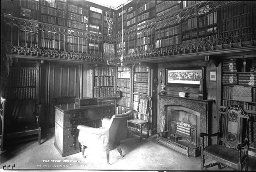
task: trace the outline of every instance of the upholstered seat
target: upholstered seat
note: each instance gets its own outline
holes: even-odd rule
[[[204,151],[205,154],[210,154],[214,156],[214,155],[220,157],[218,158],[222,158],[228,160],[229,162],[238,163],[239,159],[239,151],[237,150],[235,150],[231,148],[227,148],[226,146],[222,145],[212,145],[207,147],[206,147]]]
[[[127,121],[128,117],[132,111],[129,111],[123,114],[113,115],[111,119],[110,120],[106,119],[102,119],[102,126],[99,128],[94,128],[82,125],[78,125],[77,128],[79,131],[78,140],[81,145],[82,155],[84,155],[84,152],[85,148],[93,148],[100,149],[107,152],[106,153],[107,159],[107,163],[109,163],[109,151],[113,150],[116,148],[121,155],[122,157],[122,151],[120,147],[120,142],[127,137]]]

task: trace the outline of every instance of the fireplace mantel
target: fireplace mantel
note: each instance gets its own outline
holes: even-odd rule
[[[181,97],[176,97],[167,95],[163,95],[159,97],[159,108],[160,112],[158,116],[158,123],[157,127],[158,133],[165,132],[165,120],[168,106],[179,107],[184,107],[193,111],[195,111],[199,113],[200,127],[200,131],[198,132],[211,133],[211,122],[212,114],[211,116],[212,106],[212,102],[215,100],[205,100],[193,99]],[[209,142],[209,140],[206,140],[205,142],[206,146]]]

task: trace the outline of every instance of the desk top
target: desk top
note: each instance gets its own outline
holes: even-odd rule
[[[55,109],[57,109],[65,113],[74,112],[79,112],[90,109],[95,109],[107,107],[113,107],[115,106],[110,104],[96,105],[80,106],[74,103],[69,103],[71,104],[65,104],[57,105],[56,104]]]

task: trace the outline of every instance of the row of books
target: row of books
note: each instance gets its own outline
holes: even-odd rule
[[[94,90],[94,96],[95,98],[99,98],[100,96],[100,98],[105,97],[114,97],[116,96],[115,92],[114,87],[95,87]]]
[[[174,14],[179,10],[180,10],[180,6],[178,4],[176,5],[175,5],[169,8],[166,8],[162,11],[156,13],[158,14],[156,14],[158,17],[163,16],[167,15],[166,14],[170,16]]]
[[[168,27],[164,29],[158,30],[156,32],[156,38],[162,38],[172,36],[179,34],[180,34],[180,27],[179,25],[175,25],[175,26]]]
[[[230,18],[236,16],[242,15],[248,13],[252,13],[253,11],[254,6],[255,8],[255,3],[251,2],[253,3],[244,2],[243,3],[227,6],[221,8],[221,16],[220,16],[222,20],[228,18]]]
[[[21,88],[8,88],[5,93],[6,94],[5,97],[7,97],[9,99],[35,99],[37,97],[36,92],[36,88],[27,87],[23,88],[23,87]]]
[[[237,17],[237,16],[223,20],[221,22],[220,30],[221,32],[226,31],[231,31],[235,29],[241,28],[241,29],[245,27],[252,27],[251,23],[253,19],[252,18],[251,14],[244,14],[242,15]]]
[[[33,0],[19,0],[20,6],[23,8],[25,8],[33,10],[39,10],[39,1]]]
[[[222,100],[222,105],[224,106],[239,105],[245,109],[243,110],[249,110],[256,111],[256,103],[252,103],[240,101],[232,100]]]
[[[225,73],[224,75],[223,73],[222,79],[222,83],[225,84],[237,84],[237,75],[233,73]]]
[[[215,11],[210,13],[209,13],[205,15],[202,15],[198,17],[198,27],[200,28],[209,26],[215,24],[217,24],[217,11]]]
[[[79,22],[70,20],[67,20],[67,27],[72,28],[83,30],[86,31],[84,30],[88,30],[88,25],[84,23]]]
[[[173,36],[165,39],[157,40],[155,44],[156,48],[165,47],[167,47],[171,45],[177,45],[181,43],[181,36],[179,35],[175,35],[177,36]]]
[[[188,30],[190,30],[196,28],[197,28],[197,17],[192,17],[194,18],[189,18],[189,19],[183,22],[182,22],[181,26],[182,32],[184,32]]]
[[[236,73],[225,73],[224,75],[223,73],[222,79],[222,83],[225,84],[235,84],[247,86],[252,86],[250,87],[256,86],[256,75],[252,73],[250,75],[249,73],[247,74],[240,73],[239,72],[238,77]]]
[[[148,74],[146,73],[135,73],[134,77],[134,81],[137,82],[146,82],[147,84],[148,80]]]
[[[94,79],[95,86],[114,86],[114,76],[96,76]]]
[[[96,67],[95,70],[95,76],[114,76],[115,74],[115,68],[113,67]]]
[[[9,76],[9,84],[8,82],[9,87],[21,87],[36,86],[36,79],[38,74],[36,73],[38,72],[37,69],[31,68],[23,68],[19,69],[12,69]]]
[[[164,1],[156,5],[156,11],[157,13],[169,8],[175,5],[179,5],[178,1]]]
[[[147,83],[135,83],[134,86],[134,92],[143,93],[148,93],[148,87],[149,87]]]
[[[135,72],[149,72],[149,68],[146,66],[136,65],[134,69]]]
[[[256,73],[239,73],[238,76],[238,84],[241,85],[252,86],[256,86]]]

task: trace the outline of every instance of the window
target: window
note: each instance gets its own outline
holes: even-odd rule
[[[93,12],[89,13],[91,14],[91,17],[99,19],[101,19],[101,14]]]
[[[98,8],[92,7],[90,7],[90,10],[98,13],[102,14],[102,10]]]
[[[187,7],[187,1],[183,1],[183,8]]]

